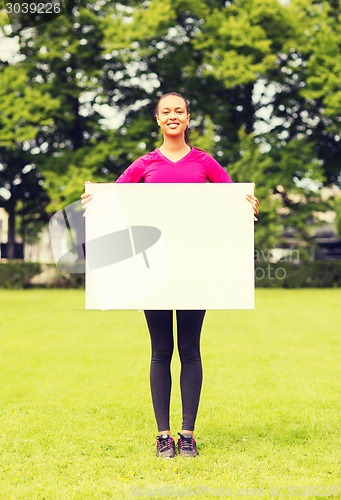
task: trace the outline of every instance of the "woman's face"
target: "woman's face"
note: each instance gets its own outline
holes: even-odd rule
[[[159,103],[156,118],[157,122],[161,129],[164,135],[176,137],[176,136],[183,135],[188,125],[190,118],[186,108],[186,102],[181,97],[170,95],[172,96],[163,97]]]

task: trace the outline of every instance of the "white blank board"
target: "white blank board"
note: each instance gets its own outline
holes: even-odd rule
[[[203,184],[149,183],[124,184],[92,183],[85,185],[86,192],[94,195],[86,209],[86,309],[157,309],[161,310],[174,309],[254,309],[254,220],[252,206],[246,199],[246,193],[253,193],[253,183],[226,184],[208,183]]]

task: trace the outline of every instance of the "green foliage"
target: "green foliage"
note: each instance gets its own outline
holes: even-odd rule
[[[215,136],[214,124],[209,116],[204,116],[200,125],[201,132],[199,132],[199,128],[194,127],[190,129],[190,141],[194,146],[207,152],[214,155],[215,143],[216,143]]]
[[[29,78],[28,71],[24,64],[4,67],[1,75],[0,98],[0,165],[0,185],[7,190],[8,196],[4,198],[0,196],[0,205],[9,213],[9,258],[13,250],[16,232],[25,238],[29,229],[30,233],[30,241],[34,240],[41,228],[42,223],[46,222],[45,210],[48,200],[46,193],[42,187],[42,177],[35,167],[36,156],[30,153],[41,131],[47,132],[53,128],[54,121],[51,117],[59,104],[58,98],[54,98],[39,85],[33,85]]]
[[[212,76],[224,82],[226,88],[235,87],[239,85],[255,82],[259,75],[276,66],[276,55],[271,53],[271,42],[268,38],[266,33],[258,22],[254,23],[247,8],[242,7],[233,4],[228,8],[214,10],[208,18],[203,33],[194,39],[194,49],[204,51],[203,62],[205,66],[204,75]]]
[[[2,71],[1,77],[0,96],[0,126],[1,130],[0,141],[0,148],[8,148],[13,149],[22,148],[25,141],[29,141],[35,139],[41,129],[47,131],[52,127],[54,122],[51,116],[60,104],[57,98],[52,98],[49,94],[45,93],[42,86],[32,86],[27,73],[25,66],[20,65],[6,66]]]
[[[84,289],[85,285],[85,274],[72,274],[59,271],[54,264],[43,264],[30,262],[16,261],[11,260],[11,261],[0,263],[0,288],[7,289],[40,288],[57,288],[72,289],[80,288]],[[37,284],[33,282],[37,280],[38,275],[47,271],[48,276]],[[33,277],[36,279],[32,282]]]
[[[324,208],[316,191],[323,184],[338,183],[340,168],[338,121],[340,113],[339,75],[340,71],[339,47],[340,33],[335,2],[302,0],[294,0],[284,5],[277,0],[238,0],[230,3],[217,0],[151,0],[120,3],[105,0],[101,3],[74,4],[65,15],[31,30],[19,33],[20,57],[15,63],[2,63],[4,83],[0,90],[0,123],[2,127],[0,163],[6,166],[6,187],[10,192],[24,178],[23,173],[30,164],[34,174],[24,190],[16,190],[20,211],[24,209],[27,196],[38,199],[39,215],[54,211],[79,198],[86,180],[113,181],[135,159],[161,143],[154,119],[154,107],[161,93],[176,90],[183,93],[190,101],[192,118],[192,144],[213,154],[236,180],[255,181],[262,212],[256,228],[256,244],[263,248],[281,243],[281,235],[285,227],[294,227],[298,238],[309,239],[315,212]],[[117,110],[124,124],[113,131],[113,117],[109,126],[104,124],[102,113],[110,108]],[[32,228],[34,217],[25,225]],[[3,204],[8,211],[14,207]]]
[[[38,285],[39,288],[52,288],[75,289],[85,289],[85,273],[72,273],[62,272],[58,270],[55,266],[51,264],[52,265],[43,265],[42,267],[51,268],[54,272],[52,278],[49,279],[48,282]]]
[[[318,188],[322,185],[323,178],[321,170],[321,162],[316,159],[314,152],[314,144],[305,138],[293,139],[285,144],[279,144],[270,133],[267,138],[270,149],[266,156],[272,160],[265,172],[268,182],[272,184],[272,192],[278,203],[277,208],[277,224],[284,228],[294,228],[296,239],[309,243],[312,233],[312,228],[319,225],[318,212],[326,210],[328,203],[322,201]]]
[[[110,143],[99,143],[82,147],[75,151],[65,151],[54,163],[54,168],[47,168],[44,174],[44,185],[51,195],[51,199],[47,209],[51,213],[59,210],[69,204],[78,200],[84,191],[84,183],[88,180],[95,182],[103,181],[103,172],[100,171],[108,166],[111,149]]]
[[[287,5],[286,9],[292,21],[292,31],[284,46],[285,50],[278,54],[278,70],[268,75],[269,82],[276,81],[276,93],[272,102],[274,107],[272,117],[280,118],[282,124],[272,131],[287,144],[294,138],[301,139],[305,137],[313,145],[315,156],[321,164],[326,183],[334,183],[339,184],[340,176],[340,148],[338,132],[341,107],[339,83],[341,74],[340,58],[339,56],[341,39],[340,26],[338,20],[338,6],[334,5],[327,1],[293,0]]]
[[[339,288],[341,285],[341,261],[317,261],[315,262],[303,262],[299,263],[285,262],[271,263],[257,262],[255,270],[256,286],[263,288],[288,288],[292,289],[299,288]]]
[[[340,88],[341,68],[341,60],[339,56],[341,41],[341,32],[338,20],[338,7],[325,1],[312,2],[308,0],[292,1],[291,9],[296,15],[297,28],[301,36],[302,46],[302,53],[307,59],[306,70],[306,85],[302,87],[300,94],[309,101],[314,101],[319,104],[323,115],[331,118],[339,116],[341,112],[341,92]]]
[[[265,262],[261,259],[257,259],[255,266],[256,287],[265,288],[337,288],[341,286],[341,262],[337,261],[327,261],[305,262],[304,260],[298,263],[294,263],[289,259],[277,263],[269,262]],[[50,265],[17,261],[19,262],[9,262],[0,264],[0,288],[14,289],[38,287],[45,288],[84,289],[85,285],[85,274],[72,274],[58,271],[54,265]],[[38,275],[46,268],[50,268],[54,273],[45,281],[37,285],[31,283],[32,278]]]
[[[272,166],[272,161],[271,156],[261,153],[259,144],[257,144],[254,134],[249,134],[242,128],[239,132],[240,156],[238,160],[231,164],[229,168],[229,172],[234,182],[255,182],[255,193],[260,202],[260,210],[259,221],[255,223],[255,247],[260,250],[273,247],[278,240],[281,229],[278,218],[277,211],[280,206],[280,201],[274,198],[275,180],[272,175],[267,175]]]
[[[17,289],[26,288],[30,285],[30,281],[33,277],[41,272],[41,266],[39,263],[27,262],[17,261],[19,262],[12,261],[5,263],[0,263],[0,288],[13,289]]]

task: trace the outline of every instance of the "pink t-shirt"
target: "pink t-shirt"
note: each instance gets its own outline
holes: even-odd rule
[[[232,181],[230,177],[220,164],[211,156],[207,153],[192,147],[190,152],[184,157],[178,161],[174,162],[167,158],[157,149],[135,160],[121,175],[116,182],[123,183],[136,183],[140,182],[151,183],[204,183],[208,181],[215,183],[231,183]]]

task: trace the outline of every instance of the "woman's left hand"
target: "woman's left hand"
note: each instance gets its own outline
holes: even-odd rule
[[[251,194],[247,194],[246,198],[248,202],[250,202],[252,206],[254,213],[256,216],[259,212],[259,201],[255,195]],[[257,221],[259,220],[255,217],[254,220]]]

